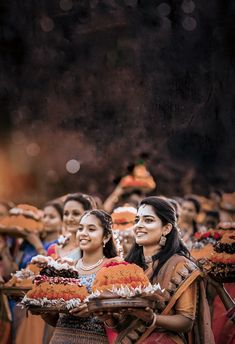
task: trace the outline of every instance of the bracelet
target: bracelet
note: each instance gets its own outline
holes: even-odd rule
[[[157,315],[155,312],[153,315],[153,319],[151,324],[148,326],[145,327],[149,328],[154,327],[156,325],[157,319]]]

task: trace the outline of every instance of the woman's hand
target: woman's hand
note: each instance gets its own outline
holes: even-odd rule
[[[69,312],[72,315],[78,317],[88,317],[89,313],[87,304],[85,303],[80,306],[73,309]]]
[[[128,309],[128,313],[136,317],[141,319],[147,323],[151,324],[154,318],[154,313],[152,309],[148,307],[144,308],[146,309],[129,308]]]

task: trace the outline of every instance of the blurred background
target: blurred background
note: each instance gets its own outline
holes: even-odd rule
[[[0,5],[0,198],[40,205],[48,200],[76,190],[99,196],[103,200],[111,193],[121,176],[125,175],[133,164],[143,159],[157,183],[157,194],[177,195],[190,193],[208,195],[212,189],[221,189],[228,193],[234,191],[235,155],[235,100],[234,75],[235,43],[235,3],[231,0],[198,1],[186,0],[165,1],[155,0],[44,0],[10,1],[2,0]]]

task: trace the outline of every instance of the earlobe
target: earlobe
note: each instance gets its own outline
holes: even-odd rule
[[[169,223],[165,226],[164,231],[164,235],[166,235],[170,233],[173,227],[172,224]]]

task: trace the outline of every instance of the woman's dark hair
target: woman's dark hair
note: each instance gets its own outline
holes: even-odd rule
[[[112,258],[117,256],[117,252],[112,233],[112,219],[110,215],[106,212],[102,210],[98,209],[95,209],[88,211],[83,214],[80,220],[86,215],[93,215],[97,217],[100,221],[104,231],[104,238],[109,236],[111,234],[110,238],[103,248],[103,253],[106,258]]]
[[[54,201],[48,203],[44,206],[44,210],[45,208],[50,206],[55,208],[58,213],[59,213],[61,220],[63,219],[63,208],[62,204]]]
[[[159,197],[152,196],[144,198],[141,202],[139,206],[145,205],[149,205],[153,207],[155,213],[160,219],[163,225],[170,223],[172,226],[172,230],[165,236],[167,240],[165,245],[158,254],[152,255],[153,263],[158,259],[158,264],[151,277],[151,281],[156,277],[159,271],[164,264],[169,258],[175,254],[183,255],[189,258],[190,256],[189,252],[185,246],[180,238],[179,232],[177,228],[176,219],[176,213],[174,207],[166,200]],[[147,268],[144,257],[143,251],[143,247],[138,245],[139,244],[134,243],[129,253],[125,259],[127,262],[134,263],[145,269]]]
[[[199,201],[193,197],[185,197],[183,201],[183,202],[185,201],[193,203],[193,204],[195,208],[196,213],[199,214],[201,209],[201,206]]]
[[[191,202],[194,206],[196,213],[199,214],[201,209],[201,206],[199,201],[193,197],[188,196],[184,198],[183,203],[184,201],[189,202]],[[199,231],[197,224],[198,223],[194,220],[192,221],[193,229],[193,234],[194,234]]]
[[[85,211],[92,210],[94,208],[95,202],[91,196],[85,194],[75,193],[76,194],[72,194],[68,195],[64,202],[64,207],[66,203],[70,201],[75,201],[81,204],[82,204],[83,207]]]
[[[176,218],[178,221],[179,215],[180,204],[174,199],[170,198],[169,198],[168,197],[168,202],[170,202],[170,204],[174,207],[176,214]]]

